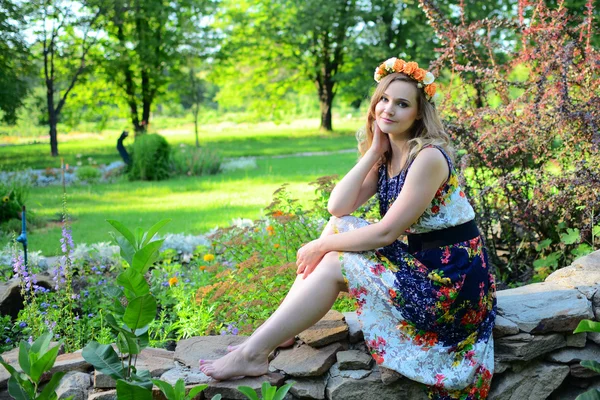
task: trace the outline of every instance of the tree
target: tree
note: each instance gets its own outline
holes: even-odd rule
[[[339,84],[339,74],[345,62],[349,46],[353,45],[359,26],[357,0],[334,0],[325,2],[314,0],[284,0],[270,1],[262,0],[251,2],[237,2],[224,3],[216,28],[221,30],[224,39],[215,69],[216,80],[222,85],[222,90],[230,90],[232,98],[238,92],[246,99],[254,101],[256,97],[262,97],[270,105],[266,109],[275,108],[294,87],[304,81],[309,81],[316,87],[321,111],[321,130],[332,131],[332,106]]]
[[[0,0],[0,88],[0,109],[3,113],[2,120],[8,123],[15,123],[17,115],[16,112],[23,105],[23,100],[29,92],[30,86],[28,79],[31,73],[29,55],[30,57],[29,49],[25,42],[21,33],[24,22],[23,10],[15,5],[11,0]]]
[[[35,48],[42,63],[43,78],[46,89],[46,98],[51,152],[52,156],[58,156],[58,149],[57,126],[61,113],[69,95],[75,86],[91,68],[87,61],[89,53],[97,41],[99,8],[85,3],[78,3],[73,1],[49,0],[39,0],[28,3],[32,11],[32,23],[37,43]]]
[[[164,90],[174,74],[186,61],[182,51],[189,42],[194,31],[202,25],[202,19],[211,1],[179,0],[167,2],[159,0],[112,0],[103,16],[106,23],[108,38],[104,45],[104,55],[106,72],[117,84],[128,106],[131,120],[136,137],[147,132],[153,102]]]

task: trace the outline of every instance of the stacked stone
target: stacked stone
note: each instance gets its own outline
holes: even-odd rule
[[[578,365],[581,360],[600,360],[600,334],[571,334],[580,321],[586,319],[600,321],[600,251],[597,251],[552,274],[544,282],[498,292],[498,316],[494,330],[495,350],[495,371],[489,400],[570,400],[592,388],[600,389],[600,376]],[[355,314],[330,311],[319,323],[299,335],[294,345],[286,349],[279,349],[273,354],[269,373],[260,377],[216,382],[198,370],[198,359],[216,359],[226,354],[227,346],[241,344],[247,337],[231,336],[196,337],[178,342],[175,352],[159,349],[145,349],[138,358],[137,369],[148,369],[152,376],[173,383],[182,377],[188,388],[205,383],[210,386],[195,399],[209,399],[220,393],[223,399],[246,399],[236,388],[240,386],[250,386],[258,392],[265,381],[277,386],[295,382],[285,399],[344,400],[396,399],[425,400],[426,396],[421,386],[392,371],[376,366],[368,352]],[[91,399],[100,400],[116,399],[115,382],[109,377],[97,372],[77,353],[60,355],[51,373],[59,371],[71,371],[64,377],[58,392],[61,399],[73,394],[75,400]],[[2,355],[5,360],[18,368],[16,349]],[[4,369],[0,369],[0,389],[5,389],[9,375]],[[155,388],[154,399],[164,399],[161,393]],[[0,399],[9,398],[6,392],[0,394]]]

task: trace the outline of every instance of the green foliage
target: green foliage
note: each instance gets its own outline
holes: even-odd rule
[[[174,386],[168,383],[157,379],[152,379],[153,383],[162,391],[165,396],[167,400],[192,400],[199,394],[209,386],[205,384],[201,385],[191,388],[187,394],[185,388],[185,383],[183,379],[178,379]],[[211,399],[215,400],[219,400],[221,397],[221,395],[216,395]]]
[[[78,179],[83,182],[92,183],[97,182],[101,177],[101,173],[98,168],[91,166],[82,166],[78,167],[75,173]]]
[[[31,186],[31,183],[25,179],[20,179],[16,176],[5,181],[0,181],[0,223],[8,221],[12,219],[18,219],[23,205],[25,205],[28,197]]]
[[[293,383],[286,384],[280,387],[279,389],[270,385],[269,382],[263,382],[261,389],[262,400],[283,400],[293,384]],[[239,386],[238,390],[244,394],[248,399],[253,400],[259,400],[258,395],[255,390],[250,387],[246,386]]]
[[[170,175],[170,146],[163,136],[156,134],[147,134],[138,137],[131,148],[130,153],[132,164],[129,173],[129,180],[146,180],[153,181],[167,179]]]
[[[171,154],[171,158],[173,173],[177,175],[197,176],[206,175],[212,175],[218,173],[221,165],[221,157],[215,152],[209,149],[200,147],[198,148],[181,144],[181,145],[173,148]]]
[[[157,311],[157,304],[155,298],[149,292],[149,287],[143,276],[158,257],[158,252],[163,240],[152,240],[156,234],[169,220],[162,220],[145,232],[139,228],[134,233],[118,221],[111,220],[107,221],[123,236],[114,236],[121,249],[121,254],[130,266],[117,276],[117,283],[123,287],[122,292],[114,298],[113,313],[106,316],[106,320],[116,338],[117,347],[120,353],[128,355],[127,366],[123,363],[122,359],[111,345],[102,345],[96,342],[92,341],[83,349],[82,356],[97,369],[117,380],[117,391],[119,398],[128,399],[152,399],[151,390],[152,384],[148,371],[137,371],[135,365],[136,356],[149,344],[148,331],[150,323],[155,319]],[[121,302],[123,295],[128,303],[125,307]]]
[[[574,333],[591,332],[600,333],[600,322],[597,322],[589,320],[583,320],[579,322],[579,323],[574,332]],[[600,400],[600,390],[592,389],[578,396],[575,400]],[[600,362],[593,360],[583,360],[579,363],[581,365],[595,372],[595,373],[600,374]]]
[[[67,372],[58,372],[54,374],[50,380],[44,387],[42,391],[38,393],[41,378],[43,374],[49,372],[53,366],[59,351],[60,344],[50,349],[48,348],[52,337],[51,333],[46,333],[34,341],[31,345],[25,341],[20,342],[18,358],[19,363],[22,373],[18,372],[15,368],[0,358],[0,362],[11,375],[8,381],[8,392],[14,399],[21,400],[53,400],[57,398],[55,391],[58,388],[60,381]]]

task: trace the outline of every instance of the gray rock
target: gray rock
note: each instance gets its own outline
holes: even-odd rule
[[[200,371],[199,368],[191,368],[183,367],[178,365],[174,368],[166,372],[161,375],[160,379],[174,385],[179,378],[183,379],[186,385],[189,385],[209,383],[212,379]]]
[[[593,343],[589,343],[583,348],[565,348],[551,353],[546,356],[546,359],[549,361],[561,363],[566,364],[577,363],[583,360],[600,360],[600,346]]]
[[[587,378],[596,377],[600,375],[592,370],[583,366],[578,363],[576,364],[569,365],[570,371],[570,375],[577,378]]]
[[[227,354],[227,346],[232,345],[238,345],[244,342],[248,336],[221,335],[217,336],[195,337],[183,340],[178,343],[175,350],[174,359],[179,362],[189,367],[196,368],[199,366],[199,359],[211,360],[220,358]]]
[[[348,326],[349,330],[349,343],[357,343],[363,341],[364,339],[363,331],[357,316],[356,312],[345,312],[343,313],[345,321]]]
[[[519,332],[519,328],[516,324],[500,315],[497,315],[495,321],[495,325],[493,330],[493,334],[494,338],[499,338],[504,336],[518,334]]]
[[[204,397],[209,399],[217,394],[221,394],[224,399],[238,400],[247,399],[245,395],[237,389],[240,386],[247,386],[255,390],[261,397],[261,387],[264,382],[268,382],[273,386],[279,386],[284,380],[283,375],[271,373],[257,377],[237,379],[224,381],[210,381],[208,388],[203,391]]]
[[[344,320],[344,316],[339,312],[331,309],[322,319],[312,326],[298,335],[299,339],[308,345],[315,347],[320,347],[346,339],[348,335],[348,326]]]
[[[563,335],[559,334],[539,335],[534,336],[526,333],[519,333],[521,334],[510,336],[506,336],[499,339],[495,342],[495,358],[499,361],[503,362],[510,361],[529,361],[541,355],[566,346],[566,342]]]
[[[117,400],[117,394],[115,389],[111,390],[103,391],[101,391],[90,393],[88,397],[88,400]]]
[[[600,345],[600,333],[598,332],[587,332],[587,336],[589,340],[595,343]]]
[[[504,372],[509,368],[512,366],[508,363],[499,361],[496,357],[494,360],[494,374],[500,374]]]
[[[421,385],[408,379],[403,379],[390,385],[383,385],[379,371],[374,371],[368,376],[359,380],[349,378],[345,378],[340,376],[329,379],[326,389],[327,398],[331,400],[365,400],[369,399],[386,400],[397,400],[401,399],[420,400],[425,400],[427,397]]]
[[[555,282],[565,286],[573,287],[590,286],[596,286],[600,281],[600,249],[586,256],[576,259],[570,266],[559,269],[548,276],[545,281],[548,282]]]
[[[289,392],[296,398],[306,400],[312,399],[317,400],[325,400],[325,382],[323,378],[314,378],[310,379],[303,379],[289,380],[285,383],[293,383],[293,384]]]
[[[585,347],[587,339],[587,333],[585,332],[584,332],[576,334],[566,335],[566,341],[567,347],[574,347],[581,348]]]
[[[341,351],[337,353],[337,360],[340,370],[353,370],[370,369],[374,361],[372,357],[358,350],[349,350],[345,351]]]
[[[322,348],[316,349],[310,346],[306,345],[291,349],[282,349],[271,363],[273,367],[294,377],[305,377],[320,376],[332,366],[336,360],[336,353],[343,349],[343,345],[339,343],[334,343]]]
[[[19,311],[23,309],[23,298],[21,294],[20,280],[16,278],[12,278],[6,282],[0,282],[0,315],[9,315],[15,319],[18,315]],[[51,290],[54,286],[52,279],[49,275],[43,274],[39,274],[36,276],[38,285]]]
[[[545,400],[557,388],[558,388],[569,373],[569,367],[565,365],[559,365],[539,362],[535,362],[519,372],[509,371],[499,375],[494,376],[492,387],[490,391],[489,400]]]
[[[378,367],[380,372],[382,383],[383,381],[384,385],[389,385],[399,380],[404,378],[404,376],[394,370],[383,367]]]
[[[355,379],[357,380],[362,379],[372,373],[372,370],[369,369],[365,370],[342,370],[339,368],[339,364],[335,363],[329,370],[329,377],[339,377]]]
[[[561,332],[572,332],[580,320],[593,318],[592,306],[590,301],[576,289],[570,289],[553,282],[543,282],[497,292],[498,300],[498,313],[516,324],[520,330],[530,333]]]
[[[593,310],[595,317],[596,321],[600,321],[600,290],[598,290],[595,294],[592,301],[593,303]]]
[[[90,389],[91,385],[91,379],[88,373],[73,371],[74,372],[69,372],[64,375],[56,391],[58,399],[64,399],[73,396],[73,400],[85,400]]]

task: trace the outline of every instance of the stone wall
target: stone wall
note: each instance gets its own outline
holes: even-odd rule
[[[496,400],[548,399],[557,400],[569,400],[591,388],[600,388],[600,376],[580,366],[578,361],[588,359],[600,360],[600,334],[571,334],[581,319],[594,319],[600,322],[600,250],[550,275],[544,282],[498,292],[498,319],[494,330],[496,367],[489,399]],[[268,374],[262,377],[223,382],[212,381],[197,369],[198,359],[212,359],[224,355],[227,345],[242,343],[246,337],[230,336],[197,337],[181,341],[173,352],[160,349],[145,349],[138,359],[138,369],[149,369],[152,375],[173,383],[179,378],[183,378],[189,387],[206,382],[210,386],[198,398],[210,398],[219,392],[226,399],[246,399],[236,388],[243,385],[258,389],[265,380],[277,385],[292,381],[296,382],[286,399],[384,400],[401,399],[417,400],[426,398],[420,386],[392,371],[379,368],[368,354],[354,313],[342,314],[332,311],[315,326],[299,335],[294,346],[276,351]],[[91,366],[77,353],[59,355],[54,371],[69,370],[59,389],[62,398],[73,395],[75,399],[115,399],[114,382],[110,377],[94,372]],[[0,399],[7,398],[6,389],[8,374],[3,368],[0,372]],[[4,359],[16,366],[18,353],[14,350],[3,355]],[[159,392],[155,392],[155,398],[162,398]]]

